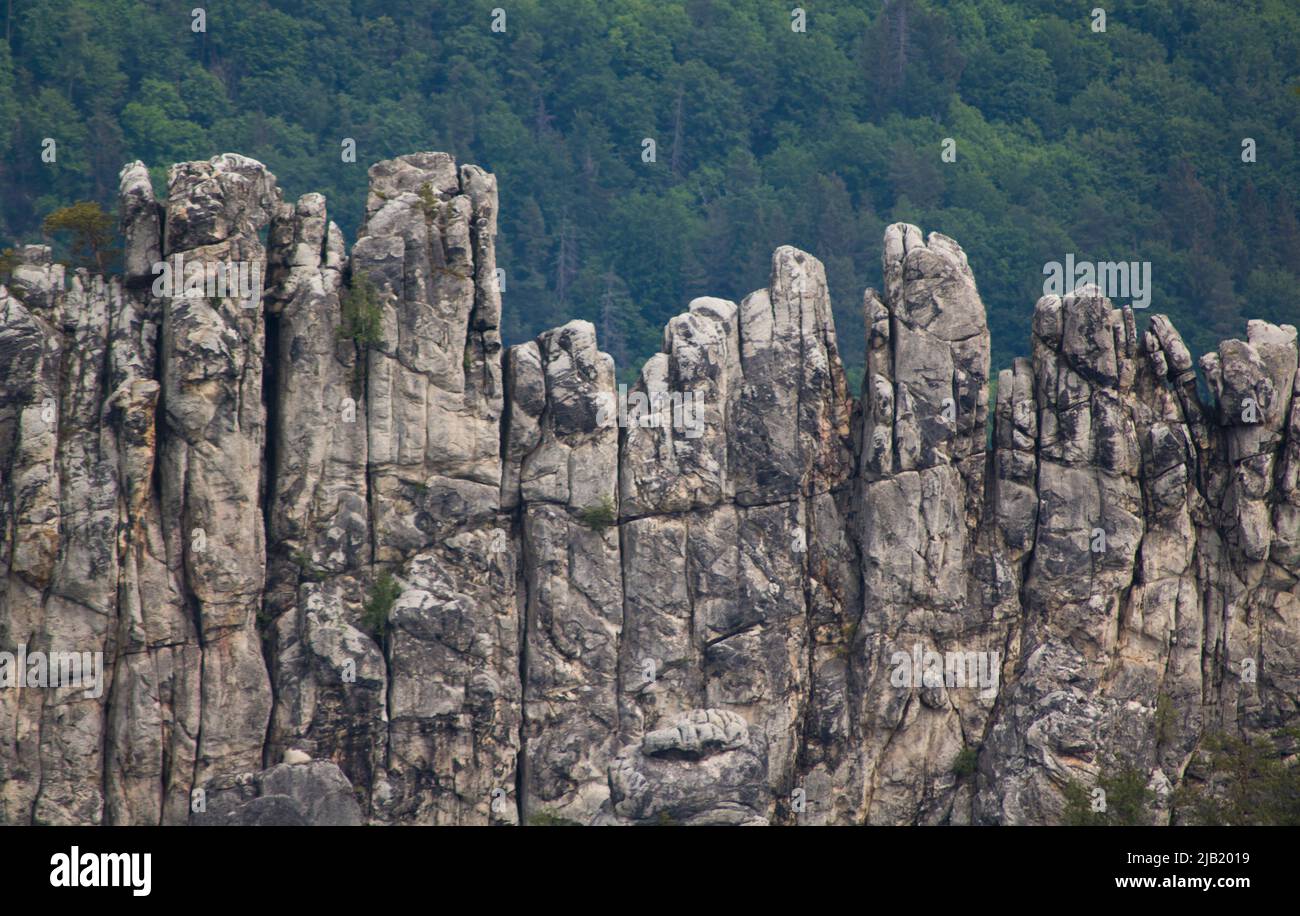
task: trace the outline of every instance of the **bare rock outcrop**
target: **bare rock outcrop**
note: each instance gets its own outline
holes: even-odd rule
[[[1116,308],[1093,287],[1041,299],[1033,312],[1030,354],[992,376],[986,314],[966,255],[953,239],[901,223],[885,231],[881,288],[864,293],[866,368],[860,397],[848,392],[822,264],[797,248],[777,248],[766,285],[739,302],[700,297],[666,325],[662,347],[625,386],[590,323],[576,320],[503,351],[494,176],[442,153],[417,153],[373,165],[361,237],[349,248],[319,193],[287,203],[264,165],[234,154],[174,166],[160,200],[141,162],[121,171],[122,276],[105,279],[55,264],[48,247],[21,246],[0,310],[0,823],[215,824],[1040,824],[1060,821],[1066,789],[1122,767],[1141,773],[1157,801],[1147,815],[1162,824],[1207,735],[1271,736],[1300,716],[1300,385],[1295,327],[1258,321],[1197,363],[1168,319]]]
[[[360,808],[351,785],[337,765],[324,761],[313,761],[309,758],[300,762],[289,762],[261,771],[218,778],[206,785],[190,816],[190,823],[197,826],[359,826],[363,822]]]

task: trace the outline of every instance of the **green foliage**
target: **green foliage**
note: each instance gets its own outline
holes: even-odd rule
[[[352,340],[364,348],[376,347],[383,342],[382,331],[383,310],[378,301],[378,291],[365,272],[359,272],[353,275],[350,287],[345,290],[341,297],[342,319],[338,332],[339,338]]]
[[[391,572],[385,571],[373,583],[363,608],[362,622],[375,641],[382,644],[385,636],[389,614],[401,592],[401,586]]]
[[[1175,736],[1175,729],[1177,725],[1176,711],[1171,697],[1161,692],[1157,698],[1155,717],[1156,741],[1161,745],[1169,743]]]
[[[978,748],[964,747],[959,753],[954,761],[952,769],[953,774],[960,778],[965,778],[974,774],[977,770],[978,758]]]
[[[617,523],[617,513],[615,505],[612,499],[606,497],[602,502],[585,507],[578,513],[579,522],[594,530],[601,531]]]
[[[301,551],[296,551],[289,556],[291,561],[299,567],[303,579],[316,582],[323,581],[326,577],[326,571],[315,565],[308,554]]]
[[[5,285],[10,296],[22,301],[24,292],[22,285],[13,280],[13,272],[20,262],[17,252],[12,248],[4,248],[0,253],[0,282]]]
[[[432,187],[429,182],[422,184],[418,192],[418,196],[421,202],[421,207],[427,224],[432,225],[436,219],[439,211],[440,205],[435,196]]]
[[[1103,768],[1095,785],[1104,791],[1105,810],[1093,811],[1092,789],[1073,779],[1064,789],[1065,800],[1064,823],[1071,826],[1125,826],[1152,825],[1151,807],[1155,796],[1146,788],[1147,780],[1145,774],[1132,766],[1122,765],[1115,768]]]
[[[857,390],[863,361],[862,288],[879,285],[879,244],[884,225],[903,218],[954,237],[965,247],[988,312],[995,369],[1028,352],[1028,322],[1049,260],[1151,260],[1154,311],[1169,312],[1197,353],[1242,330],[1247,316],[1296,323],[1295,279],[1300,263],[1300,117],[1294,61],[1300,60],[1300,5],[1282,0],[1151,0],[1111,17],[1106,35],[1091,33],[1085,7],[1037,0],[849,0],[810,9],[807,34],[791,33],[788,15],[765,0],[519,0],[504,35],[488,31],[490,5],[232,0],[209,10],[209,30],[196,36],[170,6],[122,0],[16,0],[1,10],[8,40],[0,43],[0,230],[8,244],[32,238],[45,214],[70,201],[113,202],[121,163],[139,157],[155,175],[173,161],[235,150],[267,163],[290,199],[318,190],[349,239],[364,216],[367,164],[406,152],[436,148],[493,170],[500,183],[498,261],[511,272],[501,323],[505,344],[519,343],[575,317],[593,321],[622,379],[662,344],[662,325],[698,294],[738,299],[767,281],[773,247],[793,243],[825,263],[842,353]],[[1242,163],[1239,142],[1246,136],[1258,142],[1258,162]],[[357,141],[357,163],[340,161],[342,137]],[[45,137],[58,138],[58,162],[40,160]],[[958,142],[955,163],[938,158],[945,136]],[[657,162],[640,160],[644,137],[657,140]]]
[[[104,274],[109,269],[117,253],[112,244],[115,238],[116,222],[98,203],[91,201],[82,201],[53,211],[42,221],[42,232],[49,236],[57,236],[67,233],[70,237],[70,250],[78,265]]]
[[[1189,777],[1174,794],[1175,823],[1207,825],[1300,826],[1300,767],[1279,748],[1284,746],[1294,756],[1300,736],[1300,729],[1285,729],[1275,732],[1271,738],[1247,739],[1223,735],[1211,735],[1204,740],[1195,761],[1188,769]]]
[[[846,368],[846,378],[847,388],[850,395],[855,398],[860,397],[862,392],[865,373],[865,365],[855,365]]]
[[[833,654],[838,658],[846,659],[850,657],[856,643],[859,621],[843,623],[840,628],[839,639],[833,650]]]

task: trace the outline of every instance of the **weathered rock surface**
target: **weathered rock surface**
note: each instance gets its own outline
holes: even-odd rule
[[[199,826],[358,826],[363,823],[361,809],[354,795],[353,788],[338,766],[330,762],[305,760],[300,762],[287,762],[263,771],[221,777],[202,787],[203,791],[190,816],[190,823]]]
[[[0,651],[103,653],[102,688],[0,685],[0,823],[489,824],[1056,823],[1066,788],[1120,764],[1140,770],[1159,799],[1152,821],[1169,821],[1169,798],[1207,734],[1267,734],[1300,719],[1300,385],[1295,327],[1257,322],[1199,362],[1211,399],[1203,399],[1192,354],[1163,315],[1146,326],[1089,288],[1037,303],[1030,356],[999,372],[994,403],[985,310],[965,255],[954,240],[901,223],[885,231],[881,289],[865,292],[866,370],[860,399],[848,394],[822,264],[793,247],[776,250],[766,286],[737,303],[701,297],[665,328],[663,347],[624,388],[589,323],[577,320],[502,352],[494,176],[440,153],[416,153],[373,166],[362,235],[349,250],[318,193],[287,204],[263,165],[233,154],[176,166],[159,201],[140,162],[121,172],[124,275],[107,281],[54,264],[48,248],[24,246],[0,307]],[[229,263],[256,265],[256,290],[180,293],[155,284],[155,263],[180,255],[187,275],[213,279]]]

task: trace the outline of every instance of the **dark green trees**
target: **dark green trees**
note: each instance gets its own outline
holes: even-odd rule
[[[502,195],[498,263],[507,273],[502,332],[511,344],[575,317],[595,321],[623,373],[659,346],[662,323],[701,293],[737,298],[764,284],[773,247],[793,243],[825,261],[846,360],[861,365],[861,288],[878,282],[879,241],[884,224],[904,218],[958,238],[969,256],[989,312],[996,370],[1027,348],[1029,315],[1042,289],[1042,265],[1072,252],[1078,260],[1151,260],[1155,310],[1170,312],[1201,353],[1250,317],[1297,321],[1293,291],[1300,268],[1300,94],[1300,7],[1286,0],[1155,0],[1110,11],[1105,33],[1091,31],[1090,6],[1047,0],[853,0],[808,8],[805,32],[792,31],[790,11],[762,0],[517,0],[504,33],[491,30],[493,0],[426,3],[355,0],[230,0],[207,9],[206,31],[193,32],[188,9],[138,0],[16,0],[0,7],[6,41],[0,43],[0,246],[32,240],[46,215],[74,200],[111,204],[121,163],[143,158],[159,183],[171,162],[235,150],[267,162],[290,197],[319,190],[350,239],[363,211],[368,164],[418,149],[442,149],[496,172]],[[940,159],[945,138],[955,141],[955,161]],[[1254,141],[1254,162],[1242,161],[1245,139]],[[57,158],[42,158],[46,139],[56,141]],[[646,139],[655,140],[654,161],[642,159]],[[355,161],[343,156],[345,139],[355,142]]]

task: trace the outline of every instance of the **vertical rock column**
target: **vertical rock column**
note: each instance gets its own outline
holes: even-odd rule
[[[327,218],[325,198],[309,193],[292,205],[283,204],[270,227],[271,274],[266,299],[270,338],[276,343],[269,474],[269,563],[265,616],[272,624],[272,672],[276,700],[267,754],[268,762],[279,761],[288,749],[335,761],[359,791],[367,795],[383,759],[387,737],[387,678],[382,646],[362,621],[372,546],[367,484],[367,441],[364,354],[348,335],[342,303],[345,247],[340,229]]]
[[[1297,379],[1297,333],[1293,326],[1250,321],[1246,340],[1225,340],[1216,352],[1203,356],[1200,363],[1215,399],[1223,482],[1217,516],[1223,547],[1209,555],[1207,570],[1213,574],[1207,640],[1212,669],[1206,675],[1219,685],[1218,727],[1250,733],[1271,732],[1291,721],[1300,705],[1300,651],[1295,636],[1300,617],[1294,544],[1297,540],[1291,508],[1296,499],[1292,395]]]
[[[620,457],[620,486],[627,616],[622,657],[622,729],[626,738],[638,737],[704,705],[703,649],[695,629],[697,609],[706,612],[734,598],[736,513],[728,452],[729,428],[741,382],[738,310],[733,302],[715,299],[696,299],[687,314],[674,317],[665,328],[664,351],[649,358],[627,400],[624,441]],[[695,562],[706,543],[716,551],[716,562],[699,565],[688,557],[688,539],[694,533]]]
[[[157,408],[162,388],[158,381],[158,345],[164,299],[153,292],[154,268],[161,260],[163,209],[155,199],[147,169],[139,160],[122,168],[118,200],[124,241],[123,295],[110,320],[110,396],[104,410],[113,421],[119,441],[120,502],[117,643],[106,746],[105,786],[108,822],[116,824],[183,823],[189,814],[200,725],[202,657],[196,621],[187,605],[179,562],[169,565],[167,532],[175,528],[175,519],[164,524],[155,474],[158,455]],[[176,548],[182,541],[173,536],[169,543]]]
[[[56,329],[58,321],[49,309],[54,289],[63,287],[63,267],[49,264],[49,249],[26,245],[12,280],[0,299],[0,356],[6,369],[0,381],[0,459],[4,466],[1,547],[5,577],[0,597],[0,642],[9,653],[37,639],[43,625],[42,593],[53,577],[59,544],[59,478],[56,461],[62,341]],[[0,824],[28,824],[40,782],[39,734],[44,698],[39,690],[20,690],[9,687],[0,691]]]
[[[790,810],[809,705],[812,640],[810,612],[828,602],[841,605],[846,597],[831,597],[827,591],[841,575],[825,575],[830,546],[842,541],[844,530],[832,496],[852,475],[849,402],[823,266],[815,257],[786,245],[773,252],[768,288],[752,293],[739,303],[738,326],[742,379],[727,386],[736,395],[728,426],[729,476],[736,502],[734,527],[722,516],[692,535],[691,560],[701,596],[723,599],[697,603],[696,634],[703,656],[707,706],[737,710],[767,741],[768,817],[785,816]],[[735,544],[737,566],[730,587],[718,580],[719,542]]]
[[[370,476],[377,562],[394,562],[429,543],[431,532],[459,518],[471,523],[494,516],[499,506],[501,388],[499,310],[494,257],[488,257],[496,232],[496,179],[469,165],[458,171],[453,158],[443,153],[419,153],[373,165],[366,223],[352,253],[352,286],[364,276],[378,289],[383,310],[382,342],[368,352],[367,383]]]
[[[611,768],[612,810],[618,818],[636,822],[749,823],[787,817],[798,776],[810,687],[810,608],[833,604],[844,578],[829,570],[828,558],[844,536],[832,493],[850,476],[848,403],[821,263],[789,247],[774,252],[769,287],[751,294],[738,307],[718,299],[700,299],[668,325],[663,353],[647,362],[634,394],[644,399],[628,412],[621,473],[625,624],[620,652],[623,748]]]
[[[1204,539],[1197,526],[1207,518],[1206,503],[1197,485],[1197,429],[1203,417],[1199,402],[1184,400],[1179,389],[1189,380],[1190,358],[1165,316],[1155,316],[1142,338],[1142,357],[1132,368],[1137,372],[1128,409],[1132,417],[1140,450],[1143,531],[1132,586],[1121,600],[1117,643],[1105,691],[1117,701],[1107,742],[1150,770],[1160,809],[1168,806],[1167,790],[1182,774],[1190,754],[1204,727],[1205,685],[1203,675],[1205,614],[1198,574],[1197,548]],[[1117,353],[1129,349],[1130,312],[1123,312],[1125,336],[1117,339]]]
[[[47,665],[8,666],[0,708],[0,823],[97,824],[103,816],[102,769],[104,698],[91,685],[53,686],[60,679],[58,653],[75,653],[78,673],[95,652],[112,657],[111,634],[115,611],[116,444],[101,417],[110,308],[121,290],[80,270],[66,290],[64,268],[51,262],[49,248],[29,245],[22,250],[9,287],[0,294],[0,349],[6,369],[0,396],[0,458],[5,464],[2,541],[6,580],[0,596],[0,643],[7,652],[46,653]],[[112,672],[104,669],[102,687],[107,691]]]
[[[663,352],[648,359],[626,402],[620,469],[625,622],[620,645],[620,749],[610,769],[612,813],[631,822],[746,822],[769,815],[765,735],[750,730],[741,715],[710,708],[705,691],[705,643],[698,628],[705,615],[734,609],[739,567],[737,518],[728,452],[729,426],[741,383],[739,325],[736,304],[717,299],[696,299],[687,314],[672,318],[665,331]]]
[[[66,337],[62,370],[63,389],[58,411],[59,547],[54,574],[46,592],[43,627],[31,646],[50,652],[104,653],[103,690],[109,690],[111,674],[108,666],[116,651],[111,639],[117,612],[118,453],[111,425],[103,409],[109,393],[105,390],[110,313],[121,299],[120,287],[79,270],[72,278],[67,294],[57,297],[61,327]],[[98,823],[103,812],[104,695],[90,696],[83,687],[52,687],[40,692],[46,701],[40,731],[41,781],[32,816],[35,823]]]
[[[521,700],[515,544],[500,513],[502,395],[498,289],[495,271],[496,185],[493,176],[441,153],[418,153],[372,166],[366,221],[351,257],[351,286],[373,285],[382,311],[381,340],[366,351],[366,417],[369,458],[369,491],[374,563],[394,574],[401,593],[387,610],[388,738],[385,768],[377,774],[371,800],[374,819],[421,824],[514,823],[517,819],[516,777]]]
[[[228,153],[208,161],[177,164],[170,172],[163,255],[183,257],[186,275],[211,276],[224,263],[257,270],[251,297],[168,296],[164,302],[160,356],[163,383],[162,509],[171,568],[182,571],[188,608],[198,623],[203,665],[196,779],[260,767],[272,695],[256,626],[265,578],[265,534],[261,502],[262,468],[266,432],[262,385],[265,340],[261,296],[266,253],[259,235],[280,201],[274,178],[259,162]]]
[[[983,513],[989,341],[984,309],[964,252],[953,240],[934,232],[926,240],[916,226],[896,224],[886,230],[883,255],[884,299],[869,289],[865,299],[869,337],[864,389],[859,504],[856,526],[862,559],[862,612],[847,649],[857,691],[851,713],[862,723],[861,802],[845,797],[841,819],[855,820],[862,812],[870,823],[938,823],[952,816],[957,779],[952,769],[961,750],[977,746],[997,693],[1009,609],[995,610],[996,601],[976,586],[977,536]],[[960,653],[963,684],[926,683],[913,661],[927,652]],[[838,782],[854,793],[853,773],[846,771]]]
[[[1135,384],[1145,361],[1140,359],[1132,311],[1117,311],[1094,287],[1085,287],[1065,297],[1043,297],[1034,312],[1033,364],[1038,407],[1037,518],[1023,592],[1024,633],[1016,680],[1005,687],[999,716],[987,744],[989,769],[982,769],[981,817],[987,817],[990,793],[1000,797],[997,819],[1012,823],[1056,820],[1063,786],[1091,766],[1106,729],[1123,721],[1108,715],[1111,670],[1121,638],[1120,618],[1136,573],[1134,561],[1144,533],[1144,507],[1140,479],[1141,439],[1138,428],[1150,429],[1153,409],[1136,410]],[[1143,659],[1128,671],[1129,682],[1148,684],[1133,694],[1145,722],[1150,722],[1154,671]],[[1179,459],[1158,427],[1154,444],[1167,468]],[[1160,589],[1176,560],[1150,565],[1152,587]],[[1171,619],[1150,624],[1162,632],[1154,638],[1163,642]],[[1178,422],[1175,412],[1161,418]]]
[[[609,797],[607,770],[618,728],[617,669],[619,635],[623,619],[623,595],[617,515],[618,429],[616,424],[614,360],[597,349],[594,326],[577,320],[511,350],[508,364],[509,414],[503,505],[520,509],[525,615],[523,770],[523,813],[526,818],[558,817],[590,824]]]

